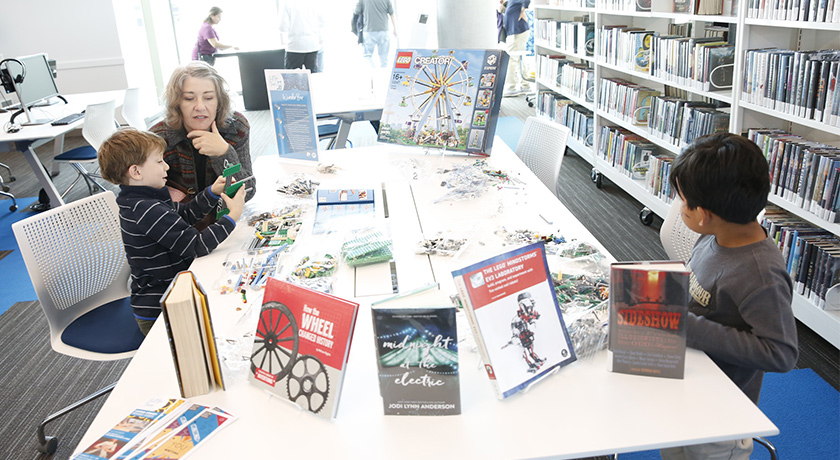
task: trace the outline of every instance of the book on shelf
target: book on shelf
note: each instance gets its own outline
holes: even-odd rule
[[[540,242],[518,248],[452,272],[457,291],[478,347],[486,373],[499,399],[504,399],[522,390],[546,376],[555,369],[573,362],[576,358],[554,291],[553,283],[546,261],[544,243]]]
[[[253,384],[320,416],[329,419],[336,417],[358,309],[357,303],[270,277],[266,287],[256,329],[251,358],[249,379]]]
[[[689,274],[683,262],[667,261],[619,262],[611,265],[609,350],[611,371],[630,374],[682,379],[684,375],[689,289]]]
[[[702,90],[707,91],[711,91],[720,89],[731,88],[733,83],[734,67],[734,46],[730,45],[712,45],[704,47],[703,84]]]
[[[213,325],[206,293],[190,271],[182,271],[176,275],[161,298],[162,313],[175,366],[176,374],[182,397],[187,398],[208,393],[216,387],[224,390],[225,386],[215,339]]]
[[[404,296],[372,305],[372,315],[380,389],[385,415],[456,415],[461,413],[459,374],[458,340],[455,308],[450,300],[438,289],[430,289],[421,293]]]

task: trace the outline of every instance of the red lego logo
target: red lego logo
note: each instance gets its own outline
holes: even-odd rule
[[[402,69],[407,69],[411,67],[412,55],[414,54],[411,52],[398,52],[395,63],[395,68]]]

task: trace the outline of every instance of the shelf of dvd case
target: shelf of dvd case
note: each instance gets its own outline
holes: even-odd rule
[[[594,111],[595,109],[593,101],[587,101],[585,98],[575,94],[566,88],[538,79],[537,81],[538,85],[545,87],[547,89],[559,94],[588,109]]]
[[[657,11],[610,10],[605,8],[611,8],[608,6],[603,8],[599,8],[598,14],[607,15],[630,17],[679,20],[679,21],[712,22],[735,24],[738,20],[737,16],[719,15],[697,15],[685,13],[681,13]]]
[[[840,236],[840,223],[831,223],[813,213],[806,210],[792,202],[782,197],[771,193],[768,196],[768,202],[781,208],[793,215],[807,221],[836,235]]]
[[[571,58],[583,60],[590,62],[594,62],[594,56],[588,55],[572,52],[550,45],[545,42],[535,41],[535,45],[548,51],[552,53],[560,54],[566,56],[566,58]]]
[[[599,60],[595,64],[601,67],[620,72],[633,76],[645,79],[649,81],[669,86],[676,86],[681,84],[670,81],[662,78],[651,76],[650,74],[628,69]],[[705,91],[687,86],[682,86],[678,88],[700,96],[730,104],[732,104],[731,90],[713,91]]]
[[[661,148],[672,153],[679,154],[681,150],[680,146],[672,144],[660,138],[655,134],[645,125],[636,125],[623,119],[613,114],[608,113],[602,110],[599,110],[596,115],[607,120],[611,123],[619,126],[647,139]],[[596,125],[600,128],[600,124]]]
[[[793,296],[792,307],[796,318],[834,346],[840,349],[840,311],[832,311],[822,310],[800,294],[794,293]]]
[[[627,176],[596,154],[594,157],[593,167],[597,170],[613,183],[656,214],[660,216],[666,216],[671,204],[655,196],[646,189],[646,180],[633,179]]]
[[[763,19],[745,18],[744,24],[750,26],[762,26],[795,29],[822,30],[840,32],[840,23],[815,22],[799,21],[788,21]]]
[[[553,4],[541,5],[534,5],[535,8],[551,11],[565,12],[569,11],[576,12],[586,12],[594,14],[595,13],[594,0],[568,0],[564,1],[552,1]]]
[[[767,114],[780,119],[814,129],[837,136],[840,136],[840,127],[831,126],[818,121],[797,116],[798,115],[789,114],[742,100],[739,103],[739,108],[746,109]]]

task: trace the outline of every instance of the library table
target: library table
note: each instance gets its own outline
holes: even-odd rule
[[[348,267],[340,267],[334,293],[361,303],[336,420],[329,421],[303,410],[248,383],[244,360],[238,370],[224,365],[228,389],[192,398],[193,402],[223,408],[239,418],[198,449],[197,458],[418,458],[575,458],[706,442],[778,434],[778,428],[700,351],[688,349],[684,379],[677,380],[607,372],[607,352],[571,364],[505,400],[497,400],[479,360],[463,317],[459,317],[461,416],[383,416],[369,305],[382,295],[359,295],[359,286],[378,283],[376,273],[358,274]],[[274,154],[254,160],[260,186],[253,207],[278,202],[275,181],[293,172],[303,172],[321,182],[321,187],[344,186],[386,188],[388,215],[385,219],[382,193],[375,194],[377,220],[390,220],[396,256],[404,265],[398,268],[400,291],[408,291],[433,279],[447,295],[454,293],[450,271],[508,250],[495,232],[502,224],[511,229],[530,229],[584,240],[604,249],[498,137],[488,164],[519,180],[503,187],[494,187],[472,200],[435,202],[445,193],[438,170],[475,162],[475,157],[424,155],[408,148],[384,145],[324,152],[321,158],[342,168],[335,175],[317,174],[313,166],[281,162]],[[179,393],[164,325],[158,320],[76,450],[88,446],[131,411],[153,397],[176,397]],[[207,290],[220,344],[254,330],[254,322],[237,295],[222,295],[213,287],[220,274],[222,261],[251,237],[251,229],[241,223],[230,237],[211,254],[196,261],[191,268]],[[473,241],[457,259],[403,253],[419,232],[430,237],[436,232],[473,221]],[[254,310],[259,310],[260,299],[249,299]],[[298,242],[316,237],[303,233]],[[246,338],[243,355],[252,349]]]

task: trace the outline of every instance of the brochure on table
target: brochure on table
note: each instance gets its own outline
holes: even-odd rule
[[[310,74],[308,70],[279,70],[265,69],[265,76],[267,88],[277,139],[278,151],[281,158],[289,159],[318,161],[318,138],[314,112],[311,99],[310,87]]]
[[[437,148],[474,154],[489,155],[492,146],[501,100],[508,60],[508,55],[500,50],[407,49],[398,51],[388,88],[379,134],[378,141],[403,145]]]

